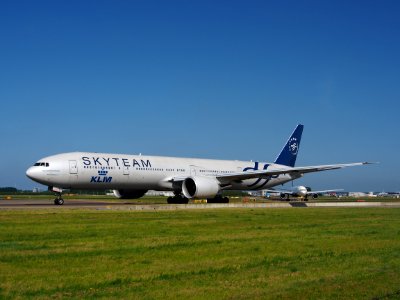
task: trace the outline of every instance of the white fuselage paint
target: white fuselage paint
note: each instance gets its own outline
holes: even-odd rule
[[[287,168],[290,171],[290,167],[269,163],[188,158],[165,157],[155,156],[110,154],[104,153],[75,152],[49,156],[38,161],[46,164],[37,163],[27,170],[27,176],[44,185],[66,189],[125,189],[170,191],[177,190],[176,178],[199,177],[214,177],[242,172],[248,170],[264,170],[268,164],[268,170]],[[282,174],[276,176],[242,180],[231,183],[224,187],[222,182],[222,189],[231,190],[250,190],[268,188],[299,178],[288,174]]]

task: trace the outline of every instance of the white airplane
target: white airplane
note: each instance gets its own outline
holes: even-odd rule
[[[221,196],[223,190],[256,190],[270,188],[299,178],[307,173],[338,169],[346,167],[370,164],[366,162],[354,163],[295,167],[295,163],[298,152],[303,129],[303,125],[299,124],[294,131],[281,151],[274,163],[258,162],[184,158],[138,155],[131,155],[81,152],[65,153],[42,158],[26,171],[26,175],[31,179],[49,187],[57,196],[53,203],[57,205],[63,205],[62,192],[67,189],[96,189],[101,190],[112,189],[116,197],[124,199],[133,199],[142,197],[148,190],[173,191],[176,196],[168,198],[168,203],[188,203],[189,199],[200,198],[207,198],[209,203],[224,203],[229,202],[229,198]]]
[[[275,189],[267,190],[267,192],[271,193],[275,193],[279,194],[280,198],[288,200],[292,197],[298,197],[302,198],[307,201],[308,200],[308,196],[313,196],[311,197],[315,199],[318,198],[319,194],[326,193],[341,191],[344,189],[319,190],[321,191],[312,191],[308,189],[304,186],[296,186],[291,188],[285,189]]]

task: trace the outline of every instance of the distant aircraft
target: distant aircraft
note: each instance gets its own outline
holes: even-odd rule
[[[338,169],[346,167],[370,164],[366,162],[298,167],[295,165],[303,129],[303,125],[299,124],[295,129],[280,153],[274,163],[238,161],[169,157],[78,152],[59,154],[41,159],[26,171],[26,175],[32,180],[48,186],[49,190],[55,192],[57,196],[53,203],[57,205],[63,205],[62,192],[66,189],[94,189],[101,190],[112,189],[116,197],[124,199],[133,199],[142,197],[148,190],[173,191],[175,196],[168,198],[167,203],[188,203],[188,199],[201,198],[207,198],[209,203],[227,203],[230,199],[220,196],[223,190],[257,190],[269,188],[300,178],[307,173]]]
[[[376,195],[379,197],[385,197],[389,196],[389,193],[383,191],[379,193]]]
[[[289,201],[290,197],[300,197],[307,201],[308,200],[308,196],[312,196],[312,198],[317,199],[320,194],[333,192],[342,191],[344,190],[342,189],[334,189],[328,190],[312,191],[307,188],[308,187],[302,186],[296,186],[291,188],[285,189],[275,189],[267,190],[267,192],[273,193],[277,193],[279,194],[281,199],[285,199]]]

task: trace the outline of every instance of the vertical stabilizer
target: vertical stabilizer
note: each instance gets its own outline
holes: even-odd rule
[[[304,126],[304,125],[299,124],[294,131],[283,148],[281,152],[275,161],[276,164],[286,165],[287,166],[294,167],[299,149],[302,134]]]

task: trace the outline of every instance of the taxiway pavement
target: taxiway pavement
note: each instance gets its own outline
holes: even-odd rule
[[[64,205],[54,205],[52,200],[22,199],[24,200],[13,199],[11,200],[0,200],[0,210],[15,209],[83,209],[108,210],[124,210],[139,211],[148,210],[152,211],[167,210],[196,209],[234,208],[296,208],[329,207],[400,207],[400,202],[314,202],[303,202],[299,201],[287,202],[275,202],[259,203],[255,202],[249,203],[232,203],[224,204],[208,203],[170,204],[164,204],[124,202],[100,200],[96,199],[66,199]]]

